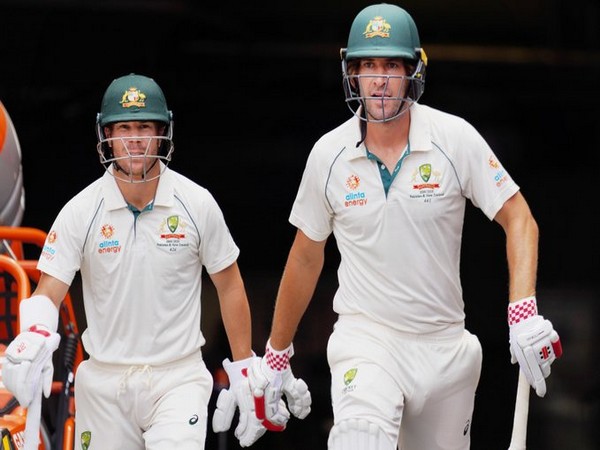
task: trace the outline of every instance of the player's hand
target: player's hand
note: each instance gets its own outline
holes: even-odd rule
[[[22,407],[27,408],[31,403],[35,396],[42,392],[46,397],[50,396],[54,370],[52,360],[52,354],[58,348],[60,341],[60,335],[56,333],[59,318],[58,310],[51,299],[44,295],[35,295],[29,298],[23,299],[19,303],[20,325],[20,332],[5,350],[5,360],[2,367],[2,377],[4,385],[15,397]]]
[[[5,352],[5,360],[2,367],[2,380],[5,386],[15,397],[22,407],[27,408],[36,394],[42,390],[46,398],[50,395],[54,369],[52,359],[52,354],[58,347],[60,340],[60,335],[39,325],[30,327],[27,331],[22,332],[10,343]]]
[[[265,356],[254,360],[248,370],[248,378],[254,397],[256,413],[260,419],[266,419],[275,424],[285,423],[286,418],[279,415],[281,410],[278,406],[283,394],[287,401],[287,407],[294,416],[301,419],[305,418],[311,411],[311,395],[305,382],[301,379],[295,378],[291,370],[289,361],[293,354],[293,345],[282,351],[277,351],[272,348],[269,341],[266,346]]]
[[[529,383],[535,390],[539,397],[544,397],[546,393],[546,386],[545,379],[551,374],[551,364],[562,355],[562,347],[558,333],[554,330],[550,321],[537,314],[536,297],[529,297],[509,304],[508,311],[511,363],[518,363]]]
[[[280,426],[276,426],[265,420],[261,420],[256,416],[254,401],[247,377],[247,369],[253,359],[257,357],[252,357],[243,360],[232,362],[228,359],[223,360],[223,366],[230,380],[230,389],[222,389],[217,399],[216,409],[214,413],[212,423],[214,432],[223,432],[229,430],[236,408],[239,408],[239,421],[234,433],[239,442],[241,447],[249,447],[261,437],[267,430],[276,431],[282,431],[285,427],[287,420]],[[281,416],[290,418],[283,400],[279,405]]]

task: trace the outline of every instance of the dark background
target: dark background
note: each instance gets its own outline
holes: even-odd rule
[[[219,202],[242,253],[239,260],[253,306],[254,346],[260,355],[268,333],[276,288],[295,230],[286,222],[308,153],[317,138],[350,116],[343,100],[339,55],[354,17],[370,1],[320,1],[204,2],[187,0],[105,1],[71,0],[0,0],[0,97],[17,130],[22,150],[27,210],[22,225],[48,230],[61,205],[103,172],[97,156],[94,126],[102,95],[113,78],[132,72],[150,75],[162,86],[175,118],[175,151],[171,167],[208,188]],[[398,3],[413,15],[429,60],[426,89],[421,102],[464,117],[479,129],[522,189],[541,228],[538,294],[541,314],[551,319],[562,339],[566,355],[553,366],[546,398],[531,397],[528,443],[531,450],[600,449],[600,377],[597,351],[599,310],[598,201],[600,90],[600,4],[595,0],[409,1]],[[466,214],[462,273],[468,328],[479,336],[485,352],[472,430],[472,449],[487,450],[508,448],[518,370],[510,364],[506,318],[507,277],[502,229],[471,206]],[[251,448],[324,450],[330,424],[329,375],[324,352],[334,318],[331,308],[338,254],[331,238],[323,277],[295,340],[294,373],[307,381],[313,395],[313,411],[303,422],[293,418],[284,434],[267,434]],[[210,369],[216,371],[222,359],[229,356],[211,284],[205,283],[204,329],[209,341],[204,351]],[[209,449],[240,448],[231,432],[223,442],[209,430]]]

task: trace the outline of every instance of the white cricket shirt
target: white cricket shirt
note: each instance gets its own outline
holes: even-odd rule
[[[239,251],[228,230],[222,212],[209,191],[181,175],[167,168],[160,178],[155,199],[151,208],[147,208],[136,218],[126,203],[113,177],[108,173],[87,187],[67,203],[59,213],[49,233],[38,264],[40,270],[70,285],[77,271],[81,271],[83,296],[87,326],[82,338],[85,349],[93,357],[101,362],[134,365],[157,365],[183,358],[199,350],[205,341],[200,328],[202,266],[211,274],[226,268],[237,260]]]
[[[464,322],[464,307],[460,277],[460,247],[466,202],[467,198],[492,220],[505,201],[515,194],[519,189],[480,134],[465,120],[423,105],[412,104],[409,138],[410,154],[403,159],[401,167],[386,197],[377,162],[369,159],[364,144],[356,145],[360,140],[359,118],[354,117],[323,136],[316,142],[309,156],[289,221],[316,242],[325,240],[333,231],[341,256],[338,272],[339,287],[332,306],[338,314],[361,314],[403,332],[414,333],[434,332]]]

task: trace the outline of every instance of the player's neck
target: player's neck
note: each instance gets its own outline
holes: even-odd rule
[[[133,183],[117,179],[117,183],[124,198],[127,203],[137,208],[141,211],[154,199],[159,181],[159,178],[157,178],[146,182],[138,183]]]
[[[394,157],[399,158],[402,154],[407,145],[408,141],[410,124],[410,115],[407,113],[390,122],[376,123],[368,123],[365,144],[367,148],[381,158]]]

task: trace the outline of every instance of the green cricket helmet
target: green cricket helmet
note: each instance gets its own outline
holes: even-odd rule
[[[341,49],[343,78],[346,101],[352,112],[364,120],[370,121],[364,111],[364,101],[371,98],[362,95],[359,90],[359,78],[370,76],[355,74],[352,68],[352,62],[364,58],[402,58],[410,70],[410,74],[402,77],[408,85],[404,93],[395,99],[403,100],[401,106],[396,113],[377,122],[392,120],[407,110],[412,103],[418,101],[424,91],[425,73],[427,58],[425,53],[421,46],[418,32],[415,22],[408,12],[395,5],[383,3],[369,6],[359,12],[352,23],[349,35],[347,47]],[[390,78],[400,78],[397,76],[388,76],[388,83]]]
[[[113,80],[106,90],[102,100],[101,111],[97,117],[100,127],[116,122],[137,121],[157,121],[168,125],[171,120],[171,113],[168,109],[165,97],[161,88],[152,78],[133,73]]]
[[[165,124],[163,135],[154,137],[159,143],[159,150],[157,155],[147,154],[143,157],[152,160],[149,170],[160,160],[164,161],[164,166],[160,172],[162,173],[170,161],[174,147],[172,139],[173,133],[173,123],[172,112],[168,109],[164,93],[158,84],[152,78],[132,73],[113,80],[106,90],[101,103],[101,111],[97,114],[96,123],[96,131],[98,139],[97,149],[102,163],[107,171],[111,165],[118,171],[125,172],[119,164],[119,160],[126,158],[134,158],[131,154],[125,157],[115,158],[113,154],[111,141],[119,138],[107,138],[104,132],[104,127],[117,122],[144,121],[151,121]],[[144,177],[143,181],[149,181],[157,177],[149,178]]]

